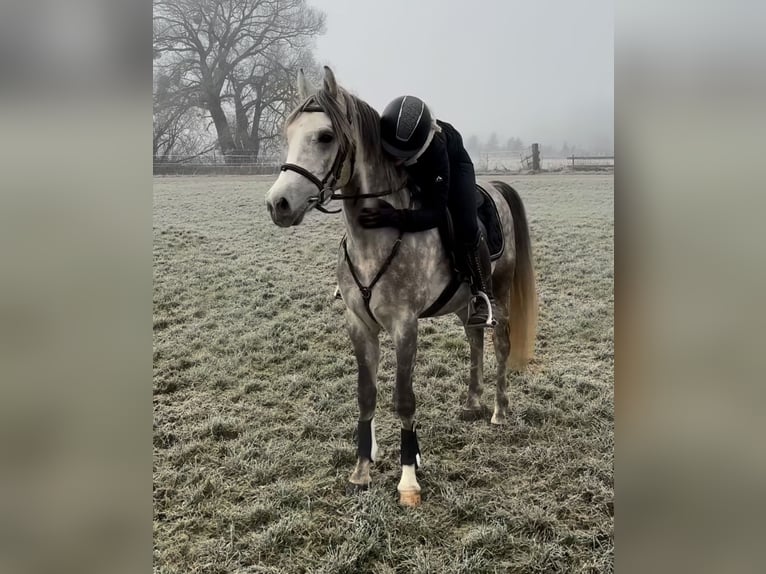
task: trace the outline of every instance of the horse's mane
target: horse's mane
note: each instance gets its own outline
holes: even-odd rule
[[[338,97],[332,97],[324,88],[311,95],[286,118],[285,127],[289,125],[301,112],[320,111],[326,113],[330,119],[342,153],[349,153],[355,147],[356,160],[364,162],[367,167],[385,178],[385,185],[392,189],[399,189],[407,178],[404,171],[385,155],[382,148],[380,132],[380,117],[376,110],[359,98],[338,87]]]

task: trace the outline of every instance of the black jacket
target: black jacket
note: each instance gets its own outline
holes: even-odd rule
[[[453,191],[450,186],[456,178],[450,176],[465,163],[472,165],[471,160],[463,145],[462,138],[458,131],[448,123],[436,120],[442,131],[435,133],[429,146],[414,164],[405,168],[410,180],[420,188],[419,198],[422,205],[421,209],[404,211],[402,229],[410,232],[421,231],[439,226],[444,220],[447,208],[449,195]]]

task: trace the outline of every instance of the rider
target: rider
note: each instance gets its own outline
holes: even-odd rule
[[[366,208],[361,211],[359,222],[364,228],[394,227],[407,232],[415,232],[444,226],[449,212],[454,231],[458,259],[467,264],[474,290],[484,291],[491,303],[493,317],[495,309],[492,287],[490,254],[484,237],[477,226],[476,184],[473,163],[464,147],[460,133],[449,123],[434,119],[425,103],[415,96],[401,96],[388,104],[381,117],[380,129],[383,149],[399,163],[404,165],[410,180],[420,188],[421,208],[414,210],[398,210],[384,201],[378,209]],[[465,325],[471,327],[487,327],[488,309],[484,299],[479,297]]]

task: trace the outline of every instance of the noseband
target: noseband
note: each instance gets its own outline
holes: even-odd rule
[[[334,187],[340,176],[345,158],[345,154],[339,152],[331,169],[321,181],[313,174],[304,168],[295,164],[285,163],[280,167],[280,171],[293,171],[303,176],[311,181],[319,189],[319,195],[309,197],[309,202],[319,210],[325,213],[339,213],[341,210],[328,210],[322,206],[328,201],[332,199],[342,199],[333,195]],[[352,157],[352,175],[354,163]]]

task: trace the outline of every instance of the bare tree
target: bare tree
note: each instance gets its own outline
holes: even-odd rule
[[[226,95],[230,97],[234,107],[235,142],[239,153],[254,158],[274,140],[280,137],[283,121],[296,102],[295,77],[297,68],[311,69],[317,67],[309,51],[288,49],[281,45],[270,50],[265,62],[255,61],[249,69],[241,70],[242,76],[235,70],[231,75]]]
[[[492,132],[488,140],[485,145],[485,151],[492,152],[498,151],[499,147],[498,137],[496,133]]]
[[[471,135],[468,139],[465,146],[468,151],[476,153],[481,150],[481,145],[476,135]]]
[[[173,156],[187,156],[197,154],[206,147],[212,149],[208,142],[198,113],[188,100],[185,91],[179,88],[178,78],[155,73],[154,81],[153,108],[153,156],[155,162],[173,161]]]
[[[154,53],[158,58],[155,65],[167,75],[178,78],[178,95],[186,98],[189,105],[202,107],[210,116],[217,133],[219,148],[228,157],[245,154],[253,158],[260,152],[263,142],[275,137],[282,117],[294,98],[293,80],[298,65],[311,64],[311,43],[316,35],[324,31],[324,14],[306,5],[306,0],[154,0]]]
[[[516,137],[512,137],[507,140],[506,147],[507,151],[518,152],[524,150],[524,145],[521,139]]]

